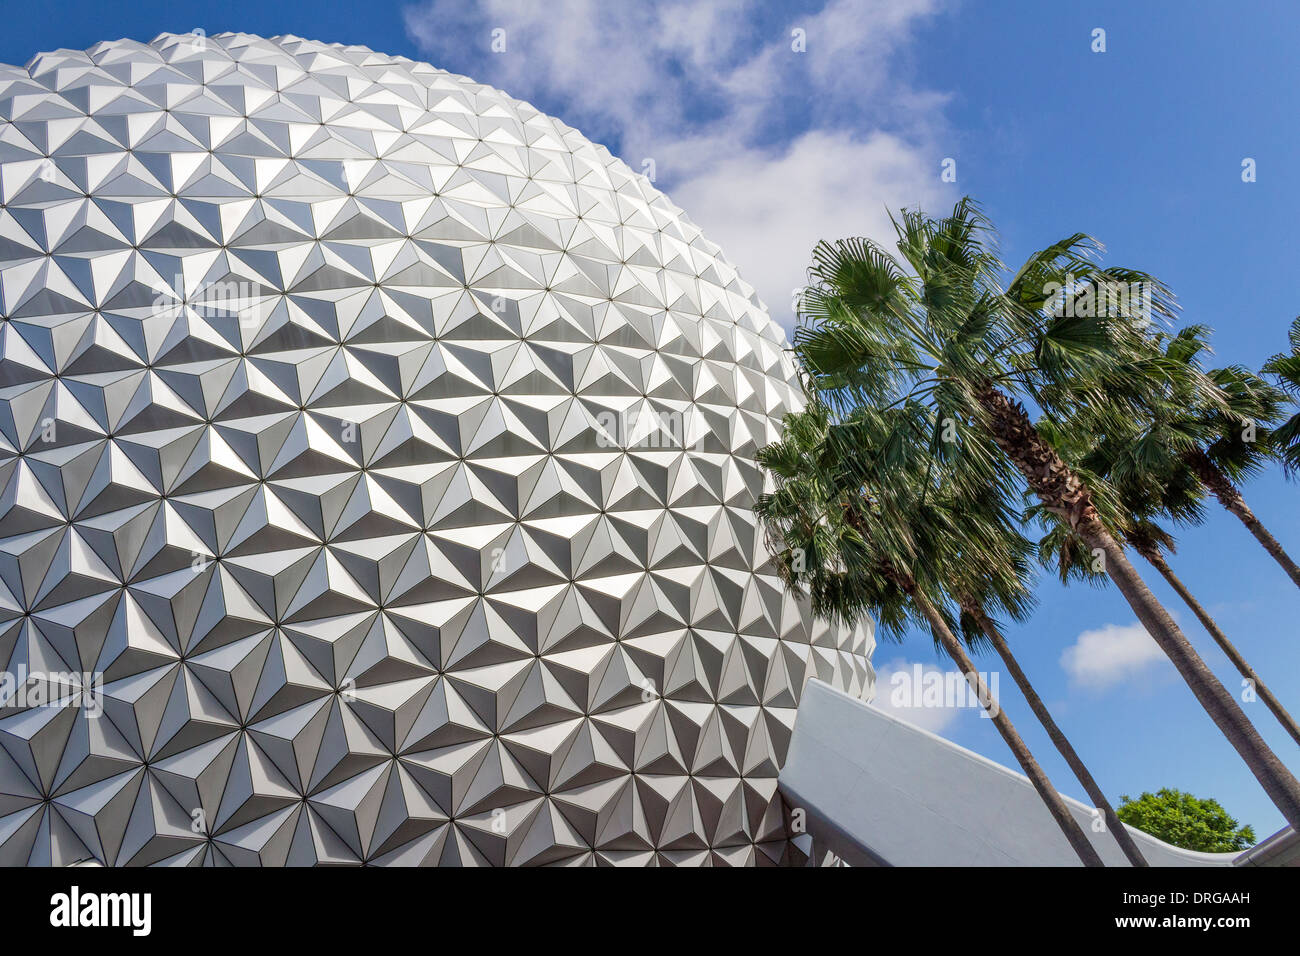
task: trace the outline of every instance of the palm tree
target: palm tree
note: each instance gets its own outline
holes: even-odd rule
[[[1300,743],[1300,729],[1293,718],[1210,615],[1171,568],[1164,554],[1175,552],[1174,537],[1149,518],[1139,518],[1131,510],[1123,519],[1109,518],[1107,522],[1113,536],[1120,537],[1160,573],[1189,608],[1261,700],[1293,739]],[[1055,567],[1063,584],[1079,578],[1095,585],[1107,583],[1106,575],[1093,570],[1093,558],[1079,536],[1063,521],[1043,508],[1031,507],[1027,513],[1044,525],[1046,532],[1038,545],[1038,554],[1043,565]],[[1102,481],[1090,475],[1090,483]],[[1040,423],[1040,429],[1046,430],[1045,424]]]
[[[1275,455],[1270,427],[1279,421],[1285,395],[1245,368],[1235,366],[1204,372],[1199,359],[1210,352],[1207,327],[1192,324],[1171,335],[1160,333],[1149,336],[1148,348],[1161,354],[1169,374],[1157,382],[1156,401],[1148,403],[1144,418],[1108,421],[1108,428],[1120,428],[1110,443],[1117,452],[1110,466],[1122,477],[1128,472],[1155,485],[1208,490],[1230,513],[1236,516],[1299,587],[1300,569],[1245,501],[1239,484],[1269,463]]]
[[[1104,568],[1145,627],[1289,823],[1300,829],[1300,783],[1268,747],[1234,698],[1202,660],[1168,612],[1153,595],[1099,515],[1090,488],[1036,429],[1020,399],[1031,400],[1051,419],[1065,419],[1077,408],[1107,409],[1114,418],[1140,417],[1159,396],[1172,364],[1149,348],[1149,311],[1160,317],[1173,317],[1173,299],[1163,285],[1143,273],[1095,264],[1096,243],[1079,233],[1034,254],[1003,289],[1001,264],[986,238],[991,228],[971,200],[963,199],[948,217],[936,220],[908,210],[895,222],[902,264],[869,239],[818,243],[800,311],[803,319],[793,347],[819,395],[841,416],[863,408],[886,409],[910,401],[924,404],[947,436],[958,442],[989,437],[1043,506],[1064,518],[1090,551],[1104,556]],[[1093,309],[1096,290],[1140,288],[1143,307]]]
[[[978,525],[988,535],[976,549],[951,548],[943,555],[928,556],[930,561],[947,561],[944,575],[961,611],[961,628],[968,644],[974,647],[986,642],[995,650],[1046,733],[1104,819],[1107,827],[1131,865],[1139,868],[1149,865],[1114,809],[1022,669],[993,616],[999,611],[1014,621],[1026,620],[1034,604],[1030,586],[1031,560],[1037,549],[1018,531],[1018,517],[997,496],[985,494],[975,500],[956,503],[955,510],[962,515],[985,511],[985,519]],[[963,546],[971,539],[962,537]]]
[[[1255,693],[1292,738],[1300,745],[1300,726],[1257,674],[1213,618],[1170,567],[1164,555],[1165,550],[1173,551],[1172,537],[1152,524],[1140,526],[1127,534],[1126,538],[1136,551],[1156,569],[1184,602],[1245,680],[1249,681]]]
[[[1289,735],[1300,744],[1300,727],[1211,616],[1172,569],[1166,556],[1176,551],[1175,538],[1157,523],[1163,516],[1181,524],[1200,524],[1203,520],[1203,487],[1191,471],[1177,467],[1179,453],[1167,454],[1162,438],[1166,433],[1156,428],[1104,429],[1085,412],[1059,427],[1044,419],[1036,426],[1072,467],[1085,477],[1090,487],[1106,492],[1096,497],[1099,512],[1113,535],[1123,540],[1156,569],[1187,606]],[[1054,555],[1058,563],[1078,559],[1077,553],[1069,549]],[[1200,338],[1198,327],[1182,330],[1176,338]],[[1039,514],[1050,525],[1061,525],[1054,516]],[[1175,468],[1161,468],[1152,464],[1173,461]],[[1172,342],[1164,351],[1166,355],[1178,351]],[[1184,435],[1188,429],[1173,429]],[[1061,527],[1057,535],[1069,532]],[[1063,582],[1071,575],[1062,573]]]
[[[962,524],[938,498],[926,498],[929,473],[918,473],[909,435],[916,406],[893,410],[893,414],[859,416],[844,424],[833,423],[830,410],[813,399],[804,411],[787,416],[782,439],[759,452],[759,460],[774,477],[775,491],[761,497],[755,508],[765,524],[778,571],[790,589],[809,596],[814,614],[849,624],[874,611],[882,637],[900,639],[913,623],[927,628],[962,673],[1084,866],[1102,866],[1101,859],[1004,711],[996,703],[955,633],[953,612],[919,557],[937,552],[939,541],[951,541]],[[889,459],[892,466],[889,485],[864,486],[842,457],[845,435],[835,436],[837,428],[848,435],[847,446]]]
[[[1274,377],[1279,387],[1295,400],[1300,402],[1300,316],[1292,322],[1289,332],[1289,353],[1277,353],[1263,367],[1263,372]],[[1271,443],[1276,453],[1281,457],[1289,477],[1300,474],[1300,411],[1298,411],[1272,432]]]
[[[1241,478],[1259,470],[1272,454],[1271,433],[1261,440],[1249,441],[1242,436],[1251,430],[1262,431],[1266,412],[1258,412],[1253,421],[1250,415],[1240,416],[1232,406],[1220,417],[1211,418],[1211,422],[1220,426],[1221,432],[1208,447],[1191,449],[1185,455],[1185,459],[1196,475],[1227,510],[1236,516],[1282,568],[1296,586],[1300,588],[1300,568],[1247,504],[1239,486]],[[1239,397],[1244,408],[1280,407],[1281,401],[1265,394],[1276,391],[1247,370],[1234,368],[1215,371],[1212,375],[1229,393]]]

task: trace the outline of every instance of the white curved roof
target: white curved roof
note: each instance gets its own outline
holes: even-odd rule
[[[1076,866],[1080,861],[1026,776],[842,693],[814,679],[805,688],[787,761],[780,774],[781,789],[789,807],[804,809],[821,861],[828,850],[852,865],[935,866]],[[1194,852],[1171,846],[1135,828],[1128,829],[1151,866],[1232,866],[1240,854]],[[1064,800],[1108,867],[1129,865],[1113,836],[1093,829],[1094,809],[1066,796]]]

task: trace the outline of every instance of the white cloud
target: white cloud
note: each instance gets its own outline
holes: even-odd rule
[[[1060,663],[1073,682],[1088,688],[1099,690],[1148,674],[1156,663],[1166,660],[1165,656],[1145,629],[1138,622],[1127,625],[1108,624],[1099,629],[1087,630],[1079,634],[1074,644],[1066,648],[1061,654]]]
[[[885,209],[919,205],[933,209],[951,204],[956,192],[938,181],[944,134],[943,96],[910,86],[900,62],[916,26],[939,10],[943,0],[826,0],[818,10],[797,13],[747,0],[664,0],[658,3],[616,3],[605,0],[484,0],[468,8],[463,0],[429,0],[404,11],[408,33],[437,66],[465,71],[552,112],[593,139],[609,143],[635,170],[653,158],[657,182],[724,251],[782,325],[790,328],[792,289],[802,284],[815,241],[863,234],[886,242],[892,234]],[[488,53],[494,28],[505,29],[506,53]],[[791,30],[805,30],[806,53],[791,50]]]
[[[816,130],[800,136],[787,150],[775,154],[754,150],[738,151],[709,169],[701,170],[672,191],[672,197],[739,268],[743,276],[756,287],[770,314],[788,330],[793,323],[793,290],[803,285],[812,250],[818,240],[864,235],[883,241],[893,235],[887,212],[905,205],[932,208],[949,200],[933,176],[919,175],[917,150],[894,135],[878,132],[861,141],[846,133]]]
[[[930,674],[942,679],[948,672],[932,663],[919,663],[897,657],[884,664],[876,664],[875,694],[870,706],[935,734],[941,734],[957,720],[964,708],[949,701],[947,706],[926,705],[922,690],[925,681],[934,679]],[[917,666],[921,668],[921,683],[914,678]]]

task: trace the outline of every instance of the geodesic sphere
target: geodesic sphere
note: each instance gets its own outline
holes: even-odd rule
[[[817,625],[775,577],[752,506],[765,481],[753,458],[799,399],[783,335],[721,253],[650,182],[572,129],[501,92],[407,59],[290,38],[162,36],[148,45],[125,41],[39,55],[26,68],[0,67],[0,660],[0,864],[290,864],[752,863],[780,860],[786,841],[775,785],[804,681],[813,674],[859,695],[870,688],[871,633]]]

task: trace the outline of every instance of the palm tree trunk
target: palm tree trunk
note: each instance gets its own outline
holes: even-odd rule
[[[1000,707],[993,708],[991,695],[961,643],[953,634],[935,607],[917,587],[911,576],[891,570],[891,576],[911,598],[928,622],[932,630],[981,702],[1026,775],[1032,783],[1078,857],[1085,866],[1100,867],[1104,865],[1088,838],[1016,730],[1010,719]]]
[[[1095,780],[1055,721],[1025,674],[1001,633],[977,604],[963,605],[993,645],[1033,712],[1093,803],[1103,814],[1106,824],[1125,856],[1133,867],[1145,867],[1149,865]]]
[[[1037,431],[1023,408],[987,382],[975,395],[987,417],[986,425],[997,444],[1020,471],[1033,491],[1046,506],[1066,519],[1091,549],[1104,555],[1106,573],[1115,583],[1151,637],[1165,653],[1213,721],[1241,757],[1290,825],[1300,831],[1300,783],[1266,744],[1235,699],[1202,660],[1166,610],[1152,594],[1098,516],[1087,487]]]
[[[1300,726],[1257,675],[1209,614],[1174,573],[1158,548],[1151,552],[1143,548],[1137,548],[1144,558],[1157,569],[1184,602],[1190,608],[1206,630],[1244,678],[1251,682],[1255,692],[1294,740],[1300,745]]]
[[[1296,586],[1300,588],[1300,568],[1290,557],[1282,546],[1257,518],[1245,501],[1240,491],[1204,451],[1198,448],[1185,454],[1183,459],[1192,469],[1203,484],[1211,491],[1224,507],[1238,518],[1285,571]]]

